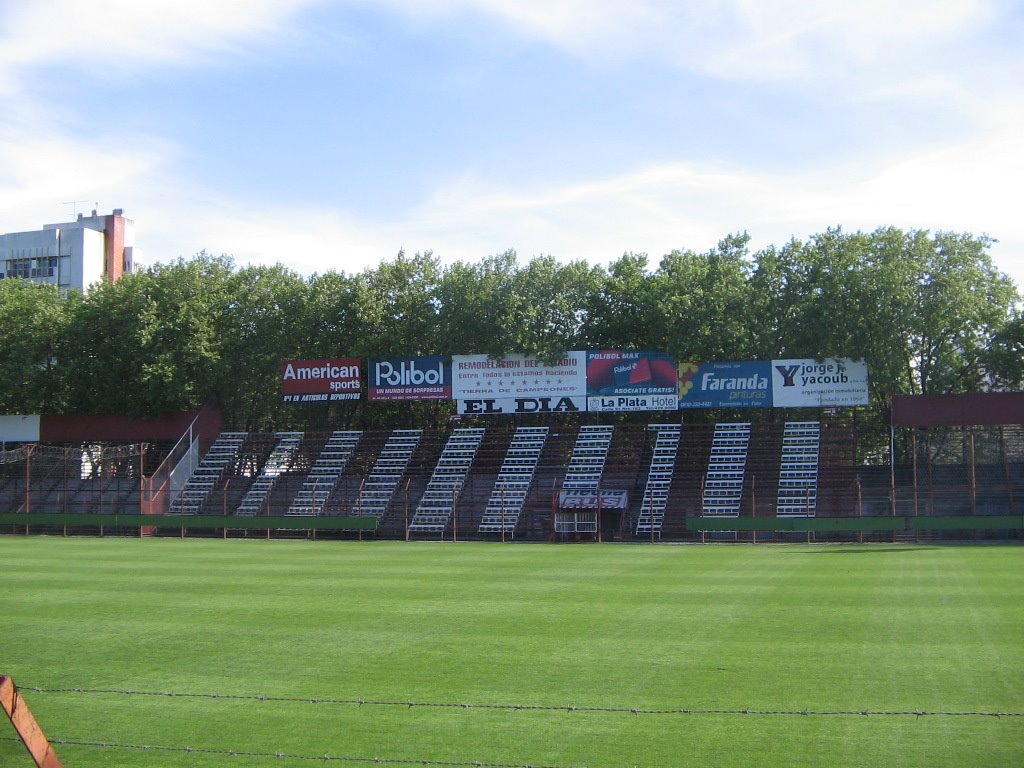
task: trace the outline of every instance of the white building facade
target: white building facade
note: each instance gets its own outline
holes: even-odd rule
[[[79,213],[76,221],[45,225],[41,230],[0,234],[0,278],[18,278],[57,286],[64,290],[74,289],[83,292],[90,286],[102,280],[115,281],[124,274],[132,272],[138,252],[135,246],[135,228],[133,220],[125,218],[122,209],[114,209],[112,214],[99,216],[94,209],[89,217]]]

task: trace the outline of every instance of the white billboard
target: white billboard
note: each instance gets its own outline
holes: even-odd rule
[[[547,363],[534,356],[512,354],[493,359],[486,355],[453,355],[452,360],[452,397],[456,401],[459,414],[517,414],[551,412],[573,412],[586,410],[586,353],[581,351],[568,352],[555,362]]]
[[[867,405],[869,401],[869,382],[866,361],[843,358],[826,358],[820,362],[809,359],[795,359],[773,360],[771,365],[772,379],[771,391],[774,407],[837,407]]]

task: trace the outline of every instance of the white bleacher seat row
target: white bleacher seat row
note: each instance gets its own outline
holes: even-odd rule
[[[409,525],[410,532],[443,532],[447,526],[471,465],[484,435],[484,428],[457,428],[450,435]]]
[[[260,473],[250,486],[235,512],[239,516],[254,516],[259,514],[281,474],[289,469],[293,460],[297,453],[303,436],[303,432],[280,432],[275,434],[277,442]]]
[[[704,483],[702,511],[704,517],[739,517],[750,437],[750,423],[717,423],[712,439],[712,448]]]
[[[355,515],[373,516],[379,521],[383,518],[394,494],[419,443],[422,433],[420,429],[394,429],[369,474],[364,481],[351,513]]]
[[[820,435],[820,422],[786,422],[784,429],[776,510],[777,517],[812,517],[816,513]]]
[[[682,428],[680,424],[650,424],[647,428],[655,433],[655,443],[647,476],[647,480],[635,531],[636,535],[655,535],[660,537],[679,445]]]
[[[535,471],[548,434],[548,427],[518,427],[514,434],[486,506],[479,528],[480,533],[503,533],[512,537],[530,489]]]
[[[217,487],[225,471],[235,463],[241,448],[249,433],[245,432],[221,432],[198,465],[187,480],[180,494],[170,503],[170,512],[178,514],[199,514],[213,490]]]
[[[360,440],[363,432],[359,430],[341,430],[333,432],[310,469],[306,479],[287,510],[287,514],[296,515],[317,515],[321,514]]]

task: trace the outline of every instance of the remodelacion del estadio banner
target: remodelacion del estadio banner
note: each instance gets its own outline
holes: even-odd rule
[[[579,351],[567,352],[559,361],[549,364],[534,356],[510,355],[495,359],[482,355],[452,355],[452,397],[456,401],[458,414],[509,414],[578,412],[586,410],[586,353]]]
[[[691,362],[678,365],[662,351],[605,350],[569,352],[549,365],[535,356],[513,355],[495,358],[481,355],[371,358],[367,372],[368,400],[455,400],[458,414],[513,414],[594,411],[657,411],[683,408],[790,407],[842,407],[867,405],[869,397],[866,363],[845,358],[718,362]],[[354,357],[287,361],[282,366],[282,394],[286,404],[360,399],[362,362]]]

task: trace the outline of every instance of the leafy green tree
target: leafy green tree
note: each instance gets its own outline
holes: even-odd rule
[[[354,307],[360,336],[349,341],[356,343],[357,356],[378,356],[434,353],[439,342],[438,331],[438,304],[436,290],[440,277],[439,259],[430,252],[408,256],[402,251],[393,261],[383,262],[375,269],[368,269],[359,275],[354,294]]]
[[[985,354],[985,365],[989,380],[996,390],[1024,390],[1024,315],[1017,314],[994,333],[989,347]]]
[[[161,314],[151,298],[152,278],[147,272],[125,276],[116,283],[102,282],[91,287],[71,315],[58,351],[59,374],[65,388],[67,410],[72,413],[123,413],[134,416],[143,416],[161,410],[166,392],[149,379],[146,368],[147,361],[142,351],[148,344]],[[169,408],[179,408],[178,401],[172,401]]]
[[[647,254],[626,253],[608,266],[591,301],[585,333],[585,347],[604,349],[629,348],[637,349],[660,348],[665,344],[665,314],[658,303],[658,284],[649,271]]]
[[[508,297],[507,314],[510,324],[508,341],[512,347],[506,351],[535,355],[552,361],[567,351],[581,348],[586,338],[589,319],[588,310],[599,290],[602,279],[602,270],[579,260],[564,265],[548,255],[533,259],[517,273]]]
[[[438,286],[440,345],[436,351],[446,354],[486,354],[495,356],[517,351],[515,344],[516,324],[522,303],[517,293],[517,285],[520,268],[515,252],[510,250],[498,255],[489,256],[476,263],[458,262],[447,267]]]
[[[57,373],[59,347],[79,298],[77,292],[64,299],[55,286],[41,285],[15,279],[1,279],[0,284],[0,378],[5,384],[0,390],[0,414],[34,414],[57,411],[64,406],[64,395]]]
[[[745,360],[752,352],[750,327],[754,318],[750,317],[751,300],[749,278],[751,267],[748,253],[749,235],[742,234],[726,237],[711,251],[701,254],[690,251],[673,251],[662,259],[654,278],[655,325],[660,345],[680,360]]]
[[[279,265],[246,267],[230,275],[225,286],[228,301],[219,324],[221,328],[219,379],[220,400],[231,421],[247,430],[274,429],[280,415],[281,368],[283,360],[298,358],[302,351],[303,329],[309,297],[309,284],[297,274]]]

